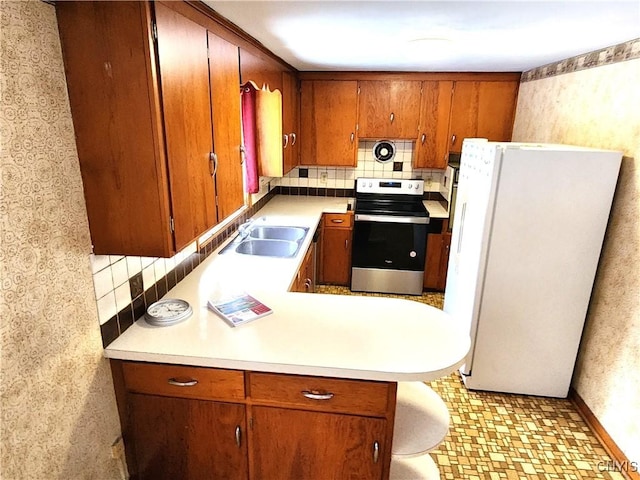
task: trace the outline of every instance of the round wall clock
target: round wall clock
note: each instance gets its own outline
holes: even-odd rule
[[[191,316],[193,312],[189,303],[181,299],[171,299],[170,298],[160,300],[152,304],[148,307],[144,317],[148,324],[159,326],[166,326],[175,324],[187,319]]]

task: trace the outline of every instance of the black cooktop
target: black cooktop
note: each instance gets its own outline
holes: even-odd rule
[[[404,198],[398,198],[398,196],[393,196],[393,198],[382,198],[382,196],[377,196],[374,198],[356,198],[355,207],[355,214],[361,214],[378,215],[401,216],[428,217],[429,215],[420,197]]]

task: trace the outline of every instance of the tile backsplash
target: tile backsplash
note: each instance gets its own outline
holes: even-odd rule
[[[412,141],[397,140],[392,142],[396,145],[396,154],[392,161],[381,163],[375,160],[373,153],[373,147],[376,141],[360,141],[358,151],[358,162],[356,168],[340,167],[333,167],[301,166],[294,169],[281,179],[273,179],[274,184],[285,187],[302,187],[336,189],[353,189],[355,179],[361,177],[408,179],[415,178],[421,178],[425,180],[425,192],[438,192],[444,171],[435,169],[412,169],[413,145]]]

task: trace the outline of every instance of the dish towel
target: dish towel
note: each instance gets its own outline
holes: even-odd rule
[[[241,86],[242,112],[243,150],[245,161],[246,180],[245,185],[246,192],[253,194],[258,193],[259,189],[259,183],[258,164],[256,144],[256,99],[258,88],[253,82],[249,82]]]

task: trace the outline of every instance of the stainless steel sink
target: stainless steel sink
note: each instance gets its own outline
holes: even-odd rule
[[[276,225],[251,225],[250,223],[239,229],[239,233],[236,238],[223,248],[219,253],[223,254],[230,251],[246,255],[267,256],[271,257],[288,258],[294,257],[298,252],[305,238],[309,228],[305,227]]]
[[[259,239],[286,240],[297,242],[304,238],[308,229],[303,227],[281,226],[257,226],[252,228],[248,237]]]
[[[284,240],[264,239],[248,239],[241,242],[234,250],[238,253],[250,255],[278,257],[286,258],[295,256],[300,246],[301,242]]]

